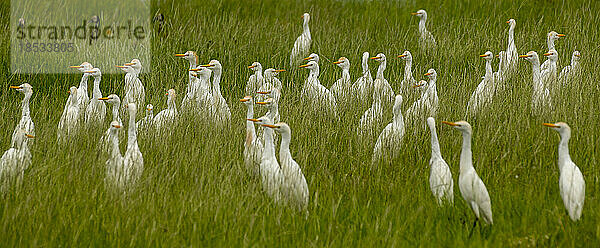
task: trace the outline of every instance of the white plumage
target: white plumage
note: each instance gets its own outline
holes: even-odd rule
[[[548,123],[544,123],[544,125],[557,131],[560,135],[560,140],[558,148],[558,165],[560,174],[559,183],[560,193],[565,207],[568,212],[570,218],[574,221],[579,220],[581,216],[585,198],[585,183],[583,175],[575,163],[570,158],[568,143],[571,136],[571,129],[565,122],[559,122],[554,124]]]
[[[408,125],[413,128],[414,132],[416,132],[420,130],[424,130],[425,126],[425,117],[434,117],[437,115],[437,111],[439,107],[439,101],[437,93],[437,89],[436,85],[437,75],[436,71],[434,69],[430,69],[424,75],[429,78],[429,82],[419,81],[421,82],[415,86],[418,87],[426,87],[421,96],[420,99],[413,103],[409,108],[406,113],[407,121]]]
[[[290,67],[294,67],[300,64],[305,55],[309,53],[311,44],[311,35],[309,27],[310,16],[308,13],[304,13],[302,17],[303,19],[303,31],[301,35],[297,38],[292,49],[290,56]]]
[[[391,159],[395,158],[399,152],[400,148],[405,132],[404,120],[402,113],[402,106],[403,98],[400,94],[395,97],[395,101],[393,109],[393,118],[392,122],[387,125],[380,134],[377,140],[374,148],[372,160],[372,164],[376,164],[383,160],[384,161],[391,161]]]
[[[119,137],[118,133],[122,126],[116,121],[112,121],[108,130],[107,131],[108,134],[107,139],[109,143],[109,159],[105,162],[106,168],[105,184],[110,188],[121,189],[125,187],[126,178],[126,174],[124,166],[124,159],[121,153],[119,146]]]
[[[25,83],[18,86],[10,86],[11,89],[15,89],[23,93],[24,97],[22,101],[22,111],[21,118],[13,133],[11,141],[11,147],[14,147],[16,143],[16,137],[17,139],[16,133],[20,130],[24,130],[28,134],[35,136],[35,126],[30,114],[30,107],[29,105],[30,99],[33,93],[32,87],[29,83]],[[30,144],[32,142],[26,141]]]
[[[572,77],[577,76],[581,71],[581,66],[579,63],[580,57],[581,55],[579,51],[574,51],[572,55],[571,61],[570,65],[564,67],[561,71],[559,75],[559,81],[563,86],[567,86],[568,82],[572,82]]]
[[[63,142],[71,138],[77,134],[79,127],[80,116],[81,110],[79,104],[78,98],[77,96],[78,92],[76,87],[72,86],[69,91],[70,95],[66,104],[62,115],[58,125],[57,136],[59,142]]]
[[[260,166],[263,150],[264,148],[262,140],[258,136],[254,125],[254,121],[259,121],[254,118],[254,101],[252,96],[247,96],[239,100],[244,103],[247,107],[246,124],[246,136],[244,144],[244,163],[247,169],[251,175],[256,176],[260,176]]]
[[[275,147],[273,137],[273,130],[263,126],[264,138],[264,148],[261,159],[260,166],[259,165],[263,189],[267,194],[277,202],[279,202],[282,197],[282,193],[283,175],[279,164],[275,155]],[[257,124],[267,124],[271,125],[273,124],[267,116],[264,116],[256,120],[249,119]]]
[[[88,127],[99,127],[103,125],[105,119],[106,113],[106,106],[104,102],[98,99],[102,98],[102,93],[100,89],[101,76],[101,72],[99,68],[94,68],[84,73],[89,74],[94,77],[94,83],[92,97],[89,103],[86,108],[85,122]]]
[[[14,144],[3,154],[0,160],[0,179],[2,184],[0,190],[5,193],[15,181],[18,185],[22,182],[25,170],[32,164],[32,157],[27,144],[27,138],[32,138],[35,136],[28,134],[22,129],[18,129],[13,135]]]
[[[212,71],[213,76],[212,93],[214,101],[213,114],[215,120],[218,125],[225,125],[226,123],[230,123],[231,117],[231,113],[229,108],[225,99],[221,94],[220,83],[222,72],[222,67],[219,61],[215,60],[211,60],[208,64],[204,65],[200,65],[199,67],[207,68]]]
[[[538,55],[535,51],[530,51],[525,55],[521,55],[518,57],[524,58],[531,63],[532,67],[533,88],[531,109],[533,114],[538,114],[544,112],[544,110],[552,108],[551,103],[551,99],[549,91],[542,81],[540,69],[540,65]]]
[[[337,105],[342,105],[346,106],[350,101],[351,93],[351,89],[352,85],[349,72],[350,64],[349,60],[345,57],[341,57],[338,61],[334,62],[333,63],[338,65],[342,70],[340,78],[331,86],[331,91],[335,97]]]
[[[456,122],[442,122],[462,132],[463,140],[462,148],[460,160],[459,186],[461,194],[474,213],[477,219],[476,221],[481,218],[488,224],[493,224],[493,220],[491,202],[488,192],[485,185],[473,167],[471,145],[472,129],[469,123],[462,121]]]
[[[370,103],[373,99],[373,79],[369,70],[368,63],[370,56],[368,52],[364,52],[363,54],[361,63],[362,67],[362,76],[358,78],[352,87],[355,94],[359,103],[366,105]]]
[[[550,31],[547,35],[547,43],[548,49],[549,51],[554,49],[555,51],[555,46],[554,42],[558,40],[559,38],[564,37],[567,35],[557,33],[556,31]],[[542,71],[547,70],[550,65],[550,61],[548,60],[546,60],[541,66],[540,70]]]
[[[491,51],[487,51],[486,53],[479,56],[485,59],[485,74],[482,80],[478,85],[476,89],[472,94],[468,103],[467,108],[467,116],[475,116],[481,111],[489,105],[492,101],[495,91],[495,85],[493,72],[491,64],[494,57]]]
[[[310,61],[306,64],[299,67],[309,69],[309,75],[305,82],[301,93],[301,97],[305,103],[308,103],[315,113],[322,113],[328,116],[337,118],[337,104],[334,95],[325,87],[321,84],[318,78],[319,74],[319,67],[316,61]]]
[[[161,132],[168,130],[171,130],[174,126],[179,116],[175,101],[176,94],[174,89],[170,89],[166,92],[167,100],[167,108],[161,111],[154,117],[152,122],[154,126],[156,131]]]
[[[250,76],[246,85],[246,89],[245,91],[247,96],[255,96],[256,92],[260,90],[263,86],[265,79],[264,79],[262,66],[259,62],[255,62],[251,65],[247,67],[255,73]]]
[[[400,58],[405,61],[404,77],[403,78],[402,83],[401,81],[400,94],[401,94],[405,96],[410,95],[412,91],[410,90],[411,88],[416,82],[412,75],[412,54],[407,50],[402,54],[397,57]]]
[[[434,47],[436,46],[436,42],[434,36],[427,30],[426,26],[427,16],[427,12],[424,10],[419,10],[416,12],[411,14],[416,16],[420,18],[419,25],[419,30],[420,36],[419,41],[421,46],[424,47]]]
[[[306,209],[308,207],[309,197],[309,190],[306,179],[299,165],[293,158],[289,149],[291,138],[291,128],[285,123],[281,122],[274,125],[263,124],[263,126],[274,129],[278,133],[280,134],[282,138],[280,147],[279,156],[282,177],[282,189],[283,195],[289,204],[296,207],[300,210]]]
[[[93,66],[89,63],[84,61],[81,65],[77,66],[70,66],[70,68],[75,68],[79,70],[79,71],[83,73],[77,92],[77,95],[80,109],[80,113],[82,113],[81,118],[85,116],[82,114],[86,112],[87,105],[89,101],[88,90],[88,84],[87,84],[90,74],[85,72],[93,69]]]
[[[125,185],[133,185],[137,183],[141,177],[144,169],[144,163],[143,156],[138,146],[137,137],[136,119],[137,107],[134,103],[130,103],[126,105],[129,114],[129,118],[127,148],[123,159],[125,176]]]
[[[433,117],[428,117],[426,121],[431,133],[431,157],[429,161],[430,171],[430,179],[429,177],[430,189],[440,205],[445,201],[453,205],[454,194],[453,191],[453,178],[449,166],[443,158],[440,150],[440,146],[437,135],[435,120]]]

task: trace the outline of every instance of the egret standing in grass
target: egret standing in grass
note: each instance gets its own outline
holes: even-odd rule
[[[68,92],[70,95],[65,106],[65,110],[64,110],[58,125],[57,137],[59,142],[63,142],[71,138],[77,134],[79,128],[80,122],[80,118],[81,110],[79,105],[79,101],[77,96],[78,92],[76,87],[72,86]]]
[[[282,136],[279,154],[279,159],[281,168],[281,172],[283,176],[283,182],[282,186],[283,194],[291,205],[295,206],[300,210],[307,210],[309,199],[309,189],[304,175],[301,168],[293,158],[290,151],[291,131],[290,127],[285,123],[281,122],[274,125],[264,124],[262,126],[273,129]]]
[[[404,120],[402,113],[402,105],[403,99],[401,95],[398,95],[395,97],[395,101],[393,109],[393,118],[392,122],[387,125],[380,134],[377,140],[374,148],[372,160],[372,164],[376,164],[382,160],[386,162],[394,158],[398,155],[400,148],[405,132]]]
[[[214,110],[217,124],[221,125],[225,125],[226,123],[230,123],[231,117],[231,113],[229,108],[225,99],[221,93],[220,83],[222,72],[222,66],[218,60],[211,60],[208,64],[204,65],[200,65],[199,67],[207,68],[212,71],[213,77],[212,93],[214,101]]]
[[[363,72],[361,77],[354,83],[352,87],[355,95],[357,99],[360,104],[366,104],[370,103],[373,99],[373,79],[369,70],[368,63],[370,56],[368,52],[364,52],[363,54],[361,63]]]
[[[467,108],[467,116],[475,116],[492,102],[492,99],[495,91],[494,86],[495,86],[492,66],[491,64],[494,57],[492,52],[488,51],[486,53],[478,56],[485,59],[485,74],[482,80],[479,84],[476,89],[472,94],[468,103]]]
[[[258,62],[254,62],[252,65],[248,66],[248,69],[250,69],[255,73],[250,76],[248,81],[246,85],[246,95],[254,96],[257,91],[259,91],[263,85],[264,81],[262,65]]]
[[[302,58],[308,54],[310,50],[311,42],[311,35],[309,27],[310,16],[308,13],[304,13],[302,17],[303,19],[303,32],[296,40],[290,55],[290,67],[294,67],[300,64]]]
[[[309,69],[309,75],[304,84],[302,89],[301,98],[305,100],[302,101],[309,103],[314,112],[324,114],[330,117],[337,118],[337,104],[334,95],[325,87],[320,83],[319,76],[319,67],[316,61],[310,61],[306,64],[299,67]]]
[[[16,135],[17,131],[21,129],[25,131],[26,133],[35,136],[35,126],[30,114],[30,107],[29,105],[30,99],[33,93],[32,87],[29,83],[25,83],[18,86],[10,86],[11,89],[14,89],[23,93],[24,97],[22,101],[22,109],[21,118],[17,126],[13,132],[11,143],[11,146],[15,146],[16,139]],[[26,142],[30,143],[29,141]]]
[[[453,205],[453,178],[449,166],[443,158],[440,150],[440,146],[437,135],[435,120],[433,117],[428,117],[426,121],[431,133],[431,157],[429,161],[430,171],[430,176],[429,180],[431,191],[436,198],[439,205],[440,205],[445,201]]]
[[[405,67],[403,81],[402,79],[400,93],[401,94],[405,96],[410,95],[411,90],[410,90],[412,85],[413,86],[416,82],[412,75],[412,54],[407,50],[397,57],[405,61]]]
[[[103,125],[105,119],[106,113],[106,106],[104,102],[99,99],[102,98],[102,93],[100,89],[101,73],[100,69],[96,68],[92,68],[94,69],[84,72],[94,77],[94,83],[92,97],[88,105],[87,105],[85,117],[85,122],[88,127],[97,127]]]
[[[137,107],[134,103],[130,103],[126,105],[129,115],[129,119],[127,147],[123,160],[124,165],[125,179],[126,185],[132,185],[139,181],[143,172],[144,168],[144,163],[143,156],[139,148],[137,140],[137,133],[136,120]]]
[[[480,218],[489,225],[493,224],[491,201],[485,185],[478,175],[473,166],[472,157],[471,145],[472,129],[470,124],[464,121],[452,122],[443,121],[443,123],[449,125],[458,130],[462,133],[463,141],[460,159],[459,186],[461,194],[476,216],[473,228]]]
[[[263,127],[264,137],[264,149],[262,154],[260,166],[259,165],[263,189],[275,202],[279,202],[282,197],[282,186],[284,178],[279,164],[275,155],[275,147],[273,137],[273,131],[271,128]],[[274,124],[266,115],[258,119],[248,119],[248,120],[260,125],[266,124],[270,125]]]
[[[532,67],[533,89],[531,109],[533,114],[539,114],[543,112],[547,109],[552,109],[550,94],[548,88],[544,84],[542,80],[540,69],[540,64],[539,60],[538,55],[535,51],[531,51],[526,54],[518,57],[523,58],[531,63]]]
[[[547,35],[547,42],[548,50],[555,50],[555,46],[554,42],[558,40],[559,40],[559,38],[567,36],[564,34],[560,34],[555,31],[550,31]],[[542,71],[548,69],[549,65],[550,67],[550,62],[551,61],[547,60],[541,65],[541,69]]]
[[[89,101],[88,90],[88,84],[87,84],[90,74],[84,72],[87,71],[91,70],[94,68],[91,64],[87,62],[83,62],[81,65],[77,66],[70,66],[70,68],[74,68],[79,70],[79,71],[83,73],[78,89],[77,93],[80,110],[81,113],[84,113],[86,112],[87,105]],[[81,117],[84,117],[83,114],[82,115]]]
[[[119,138],[118,132],[121,128],[121,125],[117,121],[113,121],[110,123],[110,127],[107,131],[108,135],[108,141],[110,145],[109,154],[109,159],[105,162],[106,166],[106,174],[105,181],[106,185],[111,188],[124,189],[125,177],[126,172],[124,170],[124,159],[121,153],[119,146]]]
[[[23,129],[18,129],[13,135],[14,144],[3,154],[0,160],[0,179],[2,184],[0,190],[5,193],[11,186],[13,181],[16,181],[18,185],[23,179],[25,170],[31,165],[32,157],[27,144],[27,139],[34,138],[34,136],[25,132]]]
[[[427,30],[426,26],[427,16],[427,12],[424,10],[419,10],[416,12],[411,14],[420,18],[419,25],[419,30],[420,36],[419,40],[421,47],[429,47],[433,46],[434,47],[436,46],[436,42],[434,36]]]
[[[161,132],[172,129],[176,123],[177,119],[178,119],[179,115],[175,102],[176,94],[174,89],[169,89],[165,94],[167,97],[167,108],[161,111],[154,117],[152,122],[157,132]]]
[[[574,51],[572,55],[571,64],[567,66],[564,67],[561,71],[559,75],[559,81],[563,86],[567,85],[567,83],[571,81],[573,77],[574,76],[578,75],[581,71],[581,66],[579,63],[580,57],[581,55],[579,51]]]
[[[340,78],[331,86],[331,91],[334,95],[337,104],[345,106],[350,102],[351,93],[351,89],[352,85],[349,72],[350,64],[349,60],[345,57],[341,57],[337,62],[332,62],[342,69]],[[346,108],[344,106],[344,111]]]
[[[254,118],[254,101],[252,96],[247,96],[239,100],[247,106],[246,125],[246,136],[244,144],[244,163],[247,169],[251,175],[256,176],[260,176],[260,165],[263,151],[264,147],[262,141],[258,137],[253,120]]]
[[[516,72],[517,69],[518,55],[514,39],[514,30],[516,26],[516,22],[513,18],[505,22],[509,24],[508,41],[508,43],[507,48],[505,52],[505,57],[500,56],[501,64],[505,63],[506,66],[502,66],[506,69],[506,73],[512,74],[512,73]]]
[[[565,122],[552,123],[544,123],[543,125],[551,128],[558,132],[560,136],[560,140],[558,148],[558,164],[560,175],[559,182],[560,194],[563,200],[563,202],[570,218],[574,221],[578,221],[581,216],[585,198],[585,183],[583,175],[575,163],[571,159],[568,145],[571,134],[571,129]]]

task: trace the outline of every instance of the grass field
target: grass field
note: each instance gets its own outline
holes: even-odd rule
[[[166,15],[165,35],[153,38],[152,72],[140,76],[146,88],[146,101],[155,105],[155,114],[166,107],[165,89],[174,88],[179,94],[177,101],[179,106],[187,83],[187,63],[172,55],[190,50],[197,51],[202,63],[216,58],[225,66],[221,87],[232,111],[231,128],[215,129],[201,120],[187,120],[177,126],[171,137],[141,136],[139,141],[145,164],[143,176],[135,191],[125,197],[106,191],[104,185],[104,161],[98,158],[97,142],[104,130],[89,130],[67,147],[56,146],[56,128],[66,100],[68,87],[79,84],[80,75],[23,75],[10,73],[9,23],[10,7],[8,1],[0,1],[1,30],[0,63],[0,129],[1,151],[8,149],[13,130],[19,119],[22,95],[7,87],[28,81],[34,88],[31,106],[37,136],[32,147],[33,164],[27,169],[22,187],[0,197],[0,246],[71,246],[75,247],[152,246],[179,247],[265,246],[440,247],[482,246],[499,247],[600,247],[600,134],[600,76],[595,67],[600,59],[600,3],[593,1],[430,1],[421,4],[414,1],[228,1],[157,1],[151,8]],[[301,14],[311,13],[312,50],[321,56],[321,82],[329,88],[339,76],[340,69],[331,63],[341,56],[350,58],[352,82],[360,75],[361,52],[385,53],[389,59],[385,76],[397,92],[405,64],[395,57],[408,49],[414,54],[413,75],[420,80],[428,68],[436,68],[440,111],[436,118],[442,153],[451,168],[455,182],[455,206],[438,207],[429,188],[430,137],[428,132],[405,136],[400,155],[389,165],[371,166],[372,140],[360,140],[354,131],[365,108],[358,104],[338,122],[324,122],[305,115],[301,107],[300,90],[308,72],[289,67],[289,55],[294,41],[301,32]],[[546,33],[552,30],[568,35],[556,43],[561,68],[569,63],[573,49],[581,51],[582,76],[571,83],[555,111],[544,116],[531,116],[531,70],[529,62],[519,61],[519,73],[507,82],[509,90],[496,98],[489,109],[471,123],[473,127],[473,151],[475,167],[490,192],[495,225],[477,229],[468,237],[474,216],[460,195],[457,187],[461,133],[438,123],[443,120],[455,121],[463,118],[468,100],[484,73],[484,61],[477,56],[489,50],[496,54],[506,48],[509,18],[516,19],[515,41],[520,55],[529,51],[546,52]],[[252,72],[245,67],[258,60],[266,68],[286,68],[279,76],[284,86],[280,107],[281,119],[292,127],[292,154],[304,171],[310,190],[309,217],[276,204],[262,192],[260,183],[245,172],[242,158],[246,109],[237,99],[242,98],[246,81]],[[586,179],[586,198],[582,219],[576,224],[569,219],[559,195],[557,157],[558,134],[540,124],[565,120],[572,128],[571,155]],[[419,9],[426,9],[429,15],[428,27],[438,41],[434,52],[421,51],[418,44],[417,18],[409,14]],[[101,88],[104,94],[123,94],[123,74],[104,74]],[[403,109],[407,109],[415,98],[405,99]],[[378,64],[370,61],[373,76]]]

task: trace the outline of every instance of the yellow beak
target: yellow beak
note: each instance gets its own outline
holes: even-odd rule
[[[412,15],[417,15],[419,14],[414,12],[412,13],[410,14]]]
[[[22,89],[22,87],[18,86],[11,86],[8,88],[15,89]]]
[[[201,69],[195,68],[191,69],[188,70],[190,71],[198,71]]]
[[[251,69],[255,67],[254,65],[250,65],[252,66],[248,66],[248,69]]]
[[[104,97],[102,98],[98,98],[98,100],[109,100],[109,98],[108,97]]]
[[[382,57],[372,57],[369,59],[380,59]]]
[[[247,121],[258,122],[261,120],[255,119],[247,119]]]
[[[431,75],[431,73],[426,73],[423,75],[427,76]]]
[[[558,37],[565,37],[567,35],[563,34],[558,34]]]
[[[287,70],[283,69],[277,69],[279,70],[276,70],[274,71],[279,73],[280,72],[284,72]]]
[[[305,65],[301,65],[298,67],[303,68],[308,67],[308,64],[303,64]]]
[[[117,65],[114,67],[121,68],[126,68],[126,66],[123,66]]]
[[[524,58],[531,57],[531,55],[524,54],[526,55],[519,55],[519,58]]]
[[[121,128],[121,126],[119,125],[113,125],[113,127],[117,128]]]
[[[256,102],[255,104],[265,105],[268,103],[266,102]]]
[[[126,63],[123,65],[130,66],[136,64],[134,63]]]
[[[399,58],[401,58],[407,56],[403,54],[401,55],[396,56]]]
[[[553,54],[551,53],[545,53],[542,55],[547,56],[549,56]]]
[[[34,135],[26,134],[24,135],[28,138],[35,138],[35,136]]]
[[[198,66],[200,67],[210,67],[213,65],[207,64],[203,65]]]
[[[340,64],[344,61],[335,61],[337,62],[333,62],[333,64]]]
[[[309,60],[315,58],[313,57],[307,57],[302,60]]]
[[[486,57],[488,55],[485,54],[481,54],[483,55],[479,55],[479,57]]]
[[[278,128],[278,126],[267,124],[262,124],[261,126],[272,128]]]
[[[68,66],[71,68],[82,68],[82,66]]]
[[[94,73],[94,71],[84,71],[84,73]]]
[[[506,21],[506,23],[510,23],[510,21]]]
[[[245,98],[238,100],[241,102],[245,102],[249,101],[249,99]]]
[[[272,92],[268,91],[259,91],[255,93],[262,94],[269,94]]]
[[[551,123],[543,123],[544,126],[549,127],[555,128],[559,126],[556,125]]]
[[[443,121],[441,122],[444,124],[446,124],[452,126],[457,126],[459,125],[453,122]]]
[[[183,57],[186,55],[184,54],[175,54],[176,57]]]

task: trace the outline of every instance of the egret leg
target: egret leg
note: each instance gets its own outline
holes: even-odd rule
[[[476,218],[474,222],[468,237],[471,238],[472,235],[478,221],[478,218]]]

